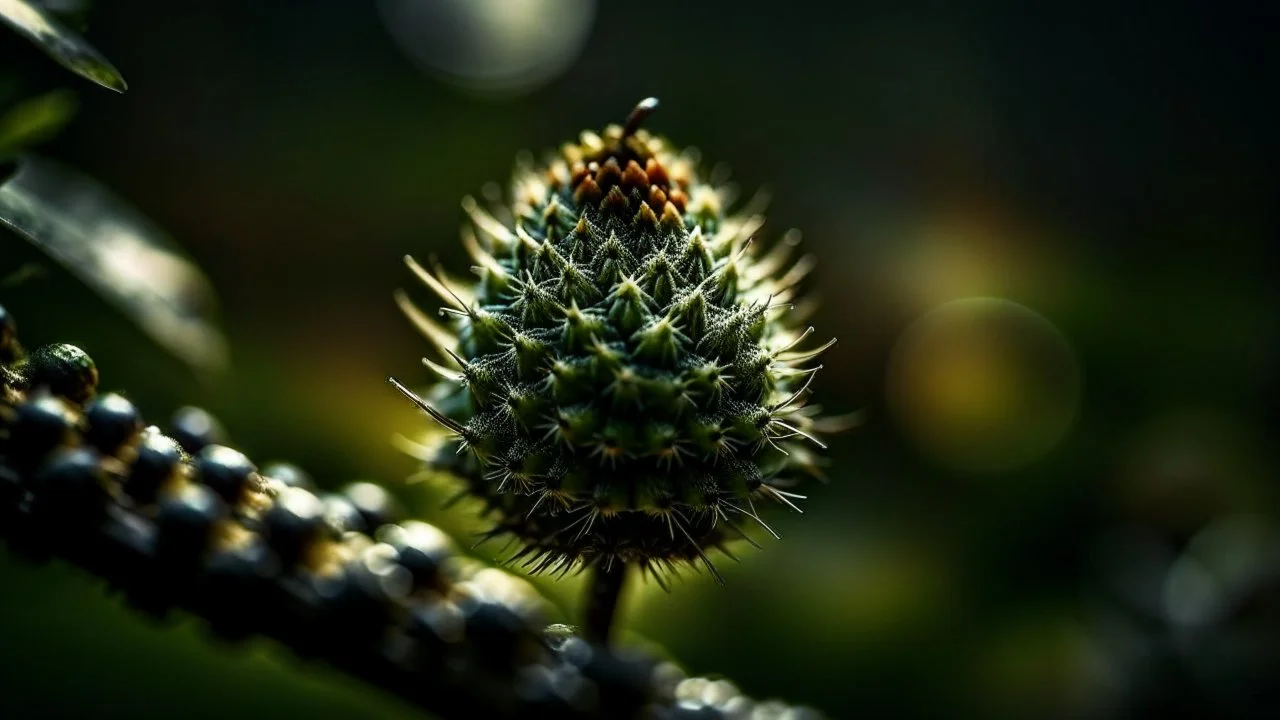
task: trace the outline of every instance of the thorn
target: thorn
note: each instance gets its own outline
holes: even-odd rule
[[[410,255],[404,255],[404,262],[415,275],[432,289],[442,300],[453,305],[456,309],[465,313],[469,310],[467,306],[456,293],[424,268]]]
[[[740,538],[747,542],[754,548],[758,550],[763,547],[733,522],[729,522],[726,517],[725,522],[727,526],[738,534]]]
[[[815,359],[836,344],[836,338],[832,338],[828,342],[816,349],[799,353],[791,354],[784,358],[779,358],[782,362],[789,363],[802,362]]]
[[[416,306],[403,290],[396,290],[394,294],[394,300],[401,311],[415,328],[430,342],[439,350],[444,350],[451,346],[456,340],[453,334],[442,327]]]
[[[790,498],[803,499],[808,499],[803,496],[785,492],[766,484],[761,484],[760,490],[774,499],[786,505],[799,514],[804,514],[802,510],[790,500]]]
[[[816,376],[817,372],[825,366],[820,365],[812,369],[803,385],[797,390],[784,402],[778,405],[773,406],[772,412],[779,412],[783,410],[807,391]]]
[[[504,276],[509,274],[505,268],[501,266],[492,254],[480,247],[474,231],[469,227],[464,227],[462,234],[462,242],[470,257],[486,270]]]
[[[717,570],[712,562],[706,554],[702,547],[698,545],[680,522],[676,520],[675,525],[686,538],[704,564],[707,569],[719,585],[724,586],[725,582],[723,578]]]
[[[788,351],[803,341],[811,334],[814,332],[814,327],[809,326],[798,336],[783,346],[773,351],[771,354],[774,358],[783,353]]]
[[[731,508],[742,514],[746,515],[755,521],[771,535],[776,540],[781,540],[780,535],[776,532],[760,518],[749,495],[747,498],[750,509],[750,512],[738,507],[727,501],[722,501]],[[761,546],[756,545],[757,549]]]
[[[424,357],[421,362],[433,372],[442,378],[454,382],[462,382],[465,376],[464,374],[452,371],[436,363],[428,358]]]
[[[824,450],[828,448],[827,445],[810,434],[779,420],[773,419],[771,423],[779,426],[791,432],[793,434],[787,437],[796,436],[800,436],[805,438],[817,445]]]
[[[791,453],[789,453],[775,442],[776,439],[783,439],[781,438],[776,438],[765,433],[761,435],[763,443],[757,443],[757,450],[763,446],[764,442],[783,455],[789,457]]]
[[[671,590],[669,585],[659,570],[653,568],[647,564],[642,566],[646,571],[655,581],[664,592],[670,594]]]
[[[428,404],[424,400],[393,377],[388,377],[388,381],[404,396],[412,402],[420,409],[447,429],[462,436],[464,428],[455,421],[449,418]]]
[[[464,369],[468,367],[469,363],[451,350],[446,350],[446,352],[450,357],[459,367]]]
[[[781,539],[779,535],[768,526],[759,518],[759,514],[754,505],[754,502],[750,495],[747,495],[748,506],[751,510],[751,516],[767,530],[772,535],[777,539]]]
[[[717,544],[715,547],[723,554],[730,558],[733,562],[741,564],[741,560],[725,546],[722,544]]]
[[[538,240],[534,239],[522,225],[517,225],[516,230],[516,237],[519,243],[531,254],[536,256],[541,252],[543,245]]]
[[[510,244],[515,239],[510,229],[504,225],[478,205],[474,198],[468,196],[463,198],[461,205],[464,210],[479,229],[489,236],[506,244]]]

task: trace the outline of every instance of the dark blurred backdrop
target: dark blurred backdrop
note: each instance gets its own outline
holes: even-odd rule
[[[514,1],[500,8],[439,0],[287,3],[100,2],[86,34],[131,83],[123,97],[85,85],[78,119],[44,151],[101,179],[165,226],[216,283],[233,352],[230,375],[203,383],[72,278],[11,237],[1,239],[6,266],[40,260],[49,272],[3,292],[28,344],[70,340],[94,355],[109,389],[124,389],[156,419],[189,402],[211,408],[253,457],[294,459],[330,486],[361,477],[394,485],[415,511],[462,534],[474,525],[438,510],[436,490],[401,484],[415,465],[389,445],[393,433],[416,433],[425,423],[384,384],[388,373],[421,382],[424,345],[394,309],[391,290],[412,283],[399,258],[432,255],[462,273],[459,199],[507,176],[517,150],[551,148],[585,128],[616,122],[644,95],[662,98],[649,127],[731,166],[744,192],[771,188],[770,233],[798,226],[817,257],[818,335],[838,337],[815,387],[831,411],[863,410],[864,425],[833,442],[828,484],[811,484],[803,516],[772,513],[782,537],[724,569],[728,587],[690,574],[668,595],[647,586],[630,598],[631,628],[698,672],[722,672],[750,693],[811,704],[839,717],[1274,717],[1280,710],[1280,560],[1277,521],[1277,177],[1273,160],[1276,12],[1274,4],[1093,2],[1041,4]],[[0,717],[413,717],[411,709],[321,668],[303,668],[267,643],[227,648],[190,621],[161,626],[128,611],[91,579],[59,565],[31,567],[0,550]],[[576,587],[539,583],[573,612]]]

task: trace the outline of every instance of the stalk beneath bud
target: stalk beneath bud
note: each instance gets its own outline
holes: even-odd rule
[[[585,604],[585,617],[584,636],[589,642],[606,647],[612,647],[612,634],[621,596],[629,569],[627,563],[619,561],[596,564],[592,567]]]

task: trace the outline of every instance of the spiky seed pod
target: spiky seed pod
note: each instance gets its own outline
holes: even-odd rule
[[[653,571],[701,560],[715,574],[705,552],[739,536],[742,518],[757,520],[754,499],[765,498],[792,505],[787,490],[800,476],[816,474],[819,424],[806,400],[817,357],[827,346],[803,347],[813,329],[798,328],[793,304],[812,261],[792,257],[797,237],[789,235],[766,251],[754,237],[764,220],[753,208],[730,213],[732,193],[701,174],[691,153],[677,153],[666,140],[637,127],[657,103],[651,99],[639,104],[624,126],[610,125],[600,134],[587,131],[540,166],[525,162],[514,174],[509,204],[486,211],[468,197],[462,205],[471,219],[462,236],[479,279],[466,285],[406,258],[409,268],[444,301],[439,323],[400,295],[401,307],[439,352],[425,363],[441,377],[423,401],[405,391],[449,433],[430,461],[463,477],[470,493],[483,499],[498,520],[491,535],[512,535],[524,542],[517,557],[535,572],[622,561]]]

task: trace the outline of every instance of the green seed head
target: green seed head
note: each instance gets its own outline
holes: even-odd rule
[[[464,478],[470,493],[483,499],[497,522],[492,535],[513,535],[524,543],[519,555],[536,572],[621,560],[655,572],[700,559],[711,568],[705,552],[739,536],[742,520],[757,521],[755,497],[791,504],[789,488],[802,476],[817,474],[818,424],[806,399],[822,347],[804,347],[812,329],[796,328],[797,286],[813,264],[792,258],[796,239],[790,235],[767,250],[754,237],[764,220],[751,210],[729,213],[729,191],[706,180],[688,153],[679,154],[663,139],[637,127],[657,103],[651,99],[639,104],[624,127],[614,125],[565,145],[544,165],[517,168],[508,203],[485,211],[471,198],[462,203],[471,220],[463,236],[479,279],[468,285],[407,262],[444,302],[439,323],[401,297],[402,307],[440,353],[427,362],[441,377],[421,406],[450,433],[432,462]]]

